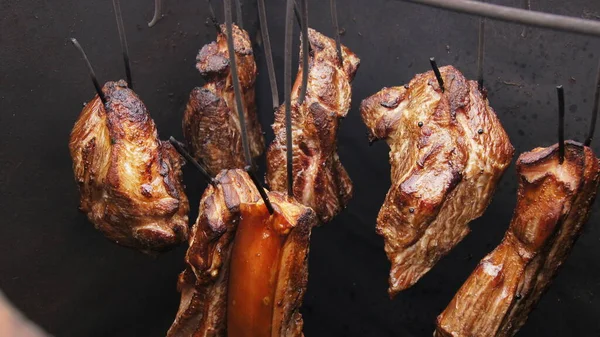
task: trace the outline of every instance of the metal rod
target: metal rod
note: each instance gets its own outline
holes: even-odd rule
[[[598,115],[598,111],[600,107],[600,64],[599,62],[598,70],[594,100],[592,114],[592,118],[587,139],[585,141],[585,146],[590,146],[591,142],[592,142],[595,131],[596,124]]]
[[[265,204],[269,213],[269,214],[273,214],[274,210],[267,193],[265,191],[262,187],[254,171],[250,166],[246,166],[245,170],[248,174],[255,185]]]
[[[485,44],[485,18],[479,18],[479,25],[478,48],[478,52],[477,73],[477,77],[478,87],[481,92],[483,90],[484,78],[483,70],[484,66]],[[486,0],[481,0],[484,1]]]
[[[564,161],[565,154],[564,139],[564,122],[565,110],[564,93],[564,89],[562,85],[556,86],[558,97],[559,116],[558,131],[559,153],[559,162],[561,165]]]
[[[190,153],[185,150],[181,144],[181,143],[171,136],[169,139],[169,141],[177,151],[181,155],[196,168],[197,168],[201,175],[206,181],[208,183],[214,186],[217,182],[207,171],[201,164],[192,157]]]
[[[113,0],[113,5],[115,13],[121,46],[122,48],[122,52],[125,65],[126,76],[129,88],[133,90],[133,84],[129,57],[128,48],[121,10],[120,4],[120,0]]]
[[[301,14],[300,15],[301,9],[300,11],[299,6],[297,2],[298,1],[294,1],[294,12],[297,23],[300,28],[302,27],[302,23]]]
[[[233,83],[234,93],[237,111],[239,117],[241,136],[245,160],[247,165],[253,167],[252,159],[249,147],[249,143],[247,133],[246,122],[243,103],[241,97],[241,89],[234,47],[233,29],[232,8],[231,4],[232,0],[224,0],[224,10],[225,14],[226,30],[229,59]]]
[[[431,57],[430,59],[430,63],[435,75],[438,82],[440,88],[442,92],[445,92],[444,83],[443,79],[434,57]]]
[[[106,104],[106,99],[101,87],[97,79],[96,75],[92,66],[85,52],[79,43],[75,38],[71,38],[70,40],[75,47],[81,54],[85,62],[87,67],[93,84],[95,88],[96,92],[104,105]]]
[[[276,76],[275,72],[273,59],[270,39],[269,35],[266,11],[264,0],[257,0],[258,4],[258,11],[260,24],[260,28],[264,45],[264,50],[266,58],[267,68],[271,89],[272,99],[272,105],[274,110],[279,107],[279,95],[276,80]]]
[[[242,29],[243,29],[243,19],[242,14],[243,16],[242,5],[241,0],[235,0],[236,10],[236,18],[237,26]]]
[[[307,86],[309,69],[309,62],[308,58],[309,54],[308,24],[308,0],[300,0],[301,6],[301,28],[302,32],[301,36],[302,42],[302,78],[300,94],[298,98],[298,104],[302,104],[304,102],[307,90]]]
[[[208,7],[209,11],[209,18],[211,22],[215,28],[217,32],[217,33],[221,33],[221,28],[216,17],[216,16],[211,0],[206,0],[207,2]]]
[[[415,3],[467,14],[485,17],[502,21],[517,23],[538,27],[600,37],[600,22],[596,21],[533,11],[491,4],[465,0],[395,0],[400,1]]]
[[[330,5],[331,15],[333,27],[335,31],[335,36],[337,53],[340,64],[343,64],[343,57],[341,47],[341,41],[338,20],[337,16],[336,1],[334,0],[330,0]]]
[[[246,165],[246,171],[249,172],[251,177],[259,192],[259,194],[263,189],[255,175],[253,178],[254,170],[254,165],[250,151],[247,130],[245,114],[242,99],[241,87],[239,78],[234,46],[232,7],[232,0],[224,0],[224,11],[229,59],[231,72],[233,81],[234,93],[239,119],[242,143]],[[271,215],[273,209],[267,195],[262,191],[261,196],[263,199],[267,208]]]
[[[293,32],[294,0],[287,0],[285,28],[284,57],[284,83],[285,115],[286,137],[286,150],[287,186],[288,196],[293,197],[293,143],[292,132],[291,109],[291,98],[292,76],[292,38]]]
[[[155,6],[154,15],[152,19],[148,24],[148,27],[152,27],[163,17],[162,12],[162,0],[155,0]]]

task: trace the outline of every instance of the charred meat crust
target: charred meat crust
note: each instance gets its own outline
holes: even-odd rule
[[[384,237],[386,253],[392,263],[389,292],[391,296],[413,285],[459,242],[469,233],[468,223],[482,214],[490,201],[497,183],[511,160],[514,149],[493,110],[477,88],[477,82],[467,80],[455,67],[447,66],[440,69],[446,89],[443,94],[432,71],[418,75],[406,86],[386,88],[361,102],[361,115],[369,131],[369,140],[385,139],[390,147],[390,156],[392,185],[379,214],[377,222],[377,232]]]
[[[588,217],[596,195],[600,178],[600,164],[591,149],[573,141],[567,141],[565,145],[565,162],[560,166],[558,159],[558,145],[535,149],[520,156],[517,162],[519,181],[517,204],[510,226],[499,246],[484,258],[455,296],[443,313],[438,317],[435,337],[506,337],[513,336],[522,326],[568,256]]]
[[[240,219],[240,204],[262,203],[260,196],[249,176],[243,170],[225,170],[216,177],[217,186],[209,186],[201,199],[199,216],[192,229],[190,240],[190,247],[186,255],[186,270],[179,275],[178,288],[182,295],[180,307],[175,320],[168,333],[169,337],[182,336],[227,336],[227,291],[229,275],[229,262],[236,230]],[[293,203],[279,192],[269,192],[269,197],[276,212],[285,216],[295,227],[290,232],[284,244],[280,268],[278,290],[274,303],[278,303],[274,316],[274,331],[281,332],[272,336],[300,337],[302,333],[302,320],[299,311],[306,285],[308,249],[310,230],[317,220],[314,212],[310,209]]]
[[[190,95],[185,111],[182,125],[185,138],[195,158],[204,162],[209,172],[214,176],[223,169],[244,168],[245,162],[241,140],[240,122],[235,99],[232,78],[229,66],[229,58],[225,25],[222,26],[216,41],[204,46],[200,51],[197,57],[197,68],[207,82],[202,88],[194,88]],[[264,141],[261,127],[257,115],[255,100],[255,83],[257,71],[250,39],[247,32],[234,25],[233,29],[235,54],[242,93],[242,97],[251,153],[253,157],[259,156],[264,150]]]
[[[175,320],[168,332],[167,336],[226,336],[227,287],[229,270],[229,259],[239,215],[239,206],[241,202],[256,203],[260,197],[250,178],[242,170],[227,170],[222,172],[215,178],[218,182],[216,186],[209,185],[204,193],[200,202],[199,216],[192,228],[188,250],[185,257],[187,268],[179,275],[178,288],[182,295],[180,307]]]
[[[339,62],[336,52],[335,41],[309,28],[309,42],[312,48],[309,57],[308,83],[305,101],[301,105],[297,102],[300,92],[302,74],[304,70],[300,67],[292,91],[292,128],[294,135],[293,157],[294,195],[300,202],[314,209],[318,215],[321,223],[326,223],[345,207],[352,195],[352,183],[337,154],[337,133],[340,119],[345,117],[350,107],[351,95],[351,83],[360,64],[359,58],[346,47],[342,45],[343,65]],[[267,170],[266,179],[271,189],[278,191],[287,191],[285,110],[283,106],[275,112],[275,120],[273,127],[275,139],[267,151]]]
[[[106,82],[103,89],[107,102],[105,107],[97,96],[84,107],[72,131],[69,145],[76,180],[80,190],[80,208],[95,226],[109,239],[121,245],[138,249],[147,253],[161,252],[179,244],[187,239],[188,201],[183,188],[181,167],[185,162],[168,142],[163,142],[158,139],[156,127],[139,97],[126,86],[126,81]]]

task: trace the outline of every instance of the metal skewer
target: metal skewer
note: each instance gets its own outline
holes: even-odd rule
[[[596,82],[596,87],[593,106],[592,114],[592,118],[589,131],[588,136],[585,141],[585,146],[590,146],[591,142],[592,142],[595,130],[598,115],[598,111],[600,107],[600,63],[598,67],[598,72]]]
[[[97,94],[104,105],[106,104],[106,100],[105,96],[97,79],[96,75],[92,66],[85,52],[79,43],[75,38],[71,38],[70,40],[75,47],[81,54],[85,62],[87,67],[93,84],[95,88]]]
[[[232,6],[232,0],[224,0],[224,9],[228,50],[230,62],[231,74],[233,79],[233,83],[236,105],[239,117],[241,137],[245,160],[246,160],[246,170],[252,179],[264,202],[270,214],[273,214],[273,208],[268,197],[255,175],[254,171],[254,167],[250,151],[244,109],[241,96],[241,88],[234,48]]]
[[[302,104],[304,101],[306,95],[309,70],[309,62],[308,58],[309,50],[308,27],[308,0],[300,0],[301,6],[301,28],[302,32],[301,36],[302,42],[302,78],[300,94],[298,98],[298,104]]]
[[[256,175],[252,167],[250,166],[246,166],[245,170],[248,174],[253,182],[262,198],[269,213],[269,214],[273,214],[274,213],[274,209],[271,203],[267,193],[266,193],[264,188],[262,188],[261,184]]]
[[[206,182],[214,186],[217,184],[217,181],[212,177],[210,175],[205,168],[205,167],[195,160],[191,154],[184,149],[180,142],[175,139],[172,135],[169,139],[169,141],[178,152],[200,172],[202,177],[204,178]]]
[[[479,92],[483,90],[484,77],[483,74],[484,63],[485,43],[485,18],[481,17],[479,20],[479,26],[478,47],[478,51],[477,74],[477,78]],[[482,0],[482,2],[484,1],[486,0]]]
[[[294,1],[294,12],[297,23],[300,28],[302,27],[301,11],[301,9],[300,9],[297,1]]]
[[[260,24],[260,28],[264,45],[264,50],[266,58],[267,68],[271,90],[272,98],[272,102],[273,110],[276,110],[279,106],[279,96],[277,87],[276,78],[269,34],[268,27],[266,11],[264,0],[257,0],[258,4],[258,11]]]
[[[556,86],[558,97],[559,118],[558,129],[559,155],[559,162],[561,165],[564,161],[565,154],[564,137],[564,122],[565,110],[564,93],[564,89],[562,85]]]
[[[153,27],[162,17],[162,0],[155,0],[155,7],[154,14],[152,20],[148,23],[148,27]]]
[[[128,46],[126,38],[120,5],[120,0],[113,0],[113,5],[115,13],[121,46],[122,48],[123,57],[125,65],[126,76],[129,88],[133,90],[133,83],[132,79],[130,63],[128,50]]]
[[[340,64],[343,64],[343,57],[341,47],[341,41],[338,20],[337,16],[336,1],[334,0],[330,0],[330,4],[332,21],[333,27],[335,31],[336,46],[337,52],[338,57]]]
[[[292,40],[293,30],[294,0],[287,0],[285,28],[284,57],[284,83],[285,115],[286,137],[286,157],[287,179],[287,184],[288,196],[293,197],[293,143],[292,132],[291,109],[291,98],[292,76]]]
[[[237,26],[242,29],[243,29],[243,24],[242,9],[242,5],[241,0],[235,0],[236,10],[236,16]]]
[[[435,75],[442,93],[445,92],[444,83],[443,79],[434,57],[431,57],[430,59],[430,63]]]
[[[216,18],[216,16],[211,0],[206,0],[209,11],[209,18],[215,28],[217,32],[217,33],[221,33],[221,29],[219,24]]]
[[[463,13],[495,19],[502,21],[517,23],[544,28],[600,37],[600,22],[596,21],[532,11],[485,3],[465,0],[395,0],[400,1],[415,3],[448,10]]]

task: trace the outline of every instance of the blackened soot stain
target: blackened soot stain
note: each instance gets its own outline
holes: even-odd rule
[[[579,107],[575,104],[572,104],[571,106],[570,104],[569,111],[573,113],[577,112],[578,108]]]

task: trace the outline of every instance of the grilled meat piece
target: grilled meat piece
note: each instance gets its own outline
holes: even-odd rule
[[[311,47],[307,90],[304,103],[300,105],[297,101],[301,89],[302,67],[300,66],[292,92],[292,102],[291,106],[293,138],[293,193],[297,200],[315,210],[322,222],[326,222],[333,218],[348,202],[352,194],[352,183],[337,154],[337,134],[339,119],[345,117],[350,107],[351,95],[351,84],[360,62],[357,56],[346,47],[342,45],[343,65],[337,58],[335,41],[309,28],[308,39]],[[287,192],[285,109],[282,105],[276,112],[273,127],[275,138],[267,153],[267,182],[272,190]]]
[[[566,144],[564,163],[559,165],[558,145],[545,148],[537,148],[520,156],[517,162],[519,181],[517,204],[510,226],[503,240],[497,248],[483,259],[455,296],[443,313],[438,317],[435,337],[502,337],[515,335],[525,322],[529,314],[549,286],[557,271],[566,259],[589,216],[597,191],[600,178],[600,168],[598,160],[590,148],[569,140]]]
[[[192,91],[184,113],[183,126],[183,132],[193,156],[197,159],[203,161],[211,175],[215,175],[224,169],[239,168],[244,168],[245,160],[242,145],[239,116],[235,101],[233,83],[230,67],[225,24],[220,26],[222,32],[218,34],[217,41],[204,46],[200,51],[197,57],[197,68],[207,82],[202,88],[196,87]],[[240,83],[250,149],[252,157],[256,157],[263,153],[265,146],[262,131],[257,116],[254,87],[257,73],[251,42],[247,32],[233,25],[234,45]]]
[[[81,194],[80,209],[85,212],[92,223],[109,239],[121,245],[138,249],[147,253],[160,251],[173,247],[187,239],[189,204],[183,188],[181,167],[185,162],[169,143],[158,140],[156,127],[139,97],[128,88],[125,81],[106,83],[103,89],[107,102],[105,107],[97,95],[83,109],[72,131],[69,145],[76,180]]]
[[[229,170],[221,172],[216,178],[218,185],[208,187],[200,202],[199,217],[193,227],[186,259],[187,268],[179,275],[178,288],[182,295],[180,306],[176,318],[167,335],[171,337],[208,336],[233,337],[263,335],[283,337],[302,337],[302,319],[299,311],[306,285],[308,272],[307,268],[310,230],[317,220],[313,211],[288,199],[280,192],[267,192],[275,211],[273,215],[269,214],[251,178],[243,170]]]
[[[476,81],[467,81],[456,68],[449,66],[440,69],[445,85],[445,93],[441,92],[433,71],[417,75],[407,86],[387,88],[364,100],[361,105],[362,117],[370,132],[370,140],[385,139],[390,147],[391,178],[392,184],[377,218],[377,232],[385,238],[385,250],[391,263],[389,295],[392,296],[414,284],[468,234],[470,221],[482,215],[490,202],[498,181],[510,162],[514,151],[506,133],[486,99],[478,89]]]

